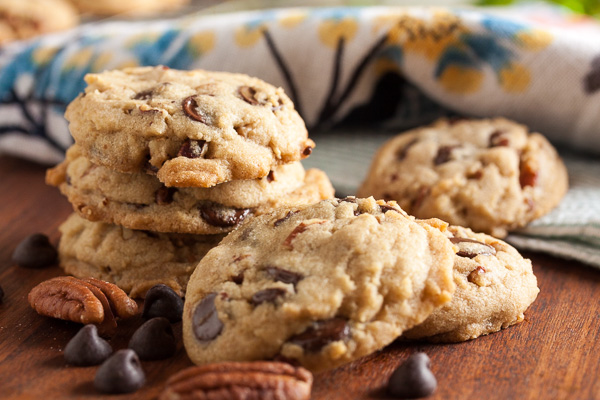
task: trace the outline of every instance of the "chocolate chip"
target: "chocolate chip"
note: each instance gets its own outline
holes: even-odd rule
[[[402,212],[397,208],[389,205],[385,205],[385,204],[379,206],[381,211],[382,212],[384,213],[388,211],[394,211],[400,213]]]
[[[435,165],[439,165],[447,162],[450,161],[452,152],[454,148],[459,147],[455,145],[453,146],[443,146],[439,148],[437,153],[433,161]]]
[[[241,86],[239,89],[239,93],[243,100],[252,105],[260,105],[259,101],[255,98],[256,93],[257,93],[256,89],[253,88],[248,86]]]
[[[97,370],[94,380],[94,386],[99,392],[113,394],[134,392],[143,386],[145,382],[145,375],[141,367],[140,360],[133,350],[129,349],[123,349],[118,351],[105,361]]]
[[[356,197],[352,196],[348,196],[338,200],[340,203],[342,202],[355,203],[353,204],[357,203]]]
[[[495,248],[487,244],[472,239],[457,237],[453,237],[449,240],[458,246],[459,250],[456,254],[462,257],[473,258],[479,255],[495,255],[496,251]]]
[[[249,209],[241,209],[225,207],[214,203],[208,203],[210,204],[205,204],[199,207],[201,217],[210,225],[220,227],[232,227],[237,225],[243,221],[248,215],[250,211]]]
[[[276,267],[268,267],[264,269],[268,275],[273,278],[273,280],[289,284],[293,284],[294,286],[305,277],[301,274],[290,271]]]
[[[271,183],[271,182],[275,180],[275,178],[274,171],[271,170],[267,176],[267,178],[266,176],[267,182]]]
[[[47,267],[55,264],[58,256],[56,249],[52,245],[46,235],[40,233],[36,233],[27,237],[17,245],[12,255],[12,261],[21,267],[37,269]]]
[[[182,316],[184,303],[182,299],[173,289],[166,285],[162,284],[158,284],[149,289],[145,295],[143,312],[142,313],[143,318],[148,319],[158,317],[165,317],[171,322],[176,322],[181,320]]]
[[[312,352],[318,351],[329,343],[332,342],[346,339],[350,334],[350,328],[345,319],[335,317],[335,318],[313,322],[312,326],[311,326],[301,333],[293,336],[289,340],[289,342],[299,345],[307,351]]]
[[[157,317],[147,321],[136,330],[130,339],[128,347],[134,351],[141,360],[159,360],[168,358],[174,355],[176,351],[176,342],[173,330],[168,319],[161,317]]]
[[[113,351],[109,343],[98,336],[98,331],[96,325],[89,324],[81,328],[78,332],[67,344],[64,350],[64,357],[68,364],[79,366],[84,366],[99,365],[111,355]]]
[[[167,187],[163,185],[155,192],[155,200],[156,204],[161,205],[167,205],[171,203],[172,203],[174,194],[177,190],[176,188],[172,187]]]
[[[198,113],[197,109],[198,105],[194,97],[193,96],[189,96],[182,101],[182,107],[185,114],[191,119],[202,123],[206,123],[204,117]]]
[[[303,155],[306,157],[307,157],[312,154],[313,148],[311,146],[307,146],[303,151]]]
[[[508,138],[504,136],[506,132],[498,130],[496,130],[490,135],[489,140],[489,147],[508,146],[509,146],[510,142]]]
[[[147,91],[143,91],[136,93],[133,97],[133,99],[138,100],[146,100],[151,99],[154,93],[153,94],[153,90],[145,90]]]
[[[215,304],[216,293],[210,293],[196,305],[192,318],[192,325],[194,333],[197,339],[201,341],[209,341],[215,339],[221,332],[223,328],[223,324],[218,317],[218,313]]]
[[[176,156],[180,156],[193,159],[202,157],[206,154],[208,147],[205,140],[193,140],[188,138],[183,142]]]
[[[288,211],[286,215],[282,218],[279,219],[274,222],[274,226],[276,227],[282,224],[282,223],[286,221],[296,213],[295,211]]]
[[[405,159],[407,155],[408,151],[412,146],[418,142],[418,140],[416,137],[399,150],[396,154],[398,160],[400,161]]]
[[[477,266],[474,270],[471,271],[467,277],[467,280],[471,283],[477,284],[479,286],[484,286],[484,282],[481,278],[486,272],[485,268],[481,266]]]
[[[251,303],[256,306],[264,302],[269,302],[274,303],[277,298],[285,295],[288,292],[284,289],[280,288],[268,288],[270,289],[265,289],[257,292],[253,295],[251,299]]]
[[[437,381],[430,369],[430,361],[428,356],[424,353],[416,353],[412,355],[393,372],[388,383],[387,392],[392,396],[399,398],[408,398],[412,399],[430,396],[435,390],[437,386]]]
[[[244,279],[244,271],[243,271],[238,274],[234,276],[231,277],[231,280],[238,285],[240,285],[243,283]]]

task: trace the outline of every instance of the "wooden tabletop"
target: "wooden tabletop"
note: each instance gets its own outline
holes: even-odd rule
[[[428,399],[600,399],[600,271],[578,263],[527,252],[532,261],[541,291],[537,299],[527,312],[523,323],[500,332],[460,344],[440,345],[394,343],[382,351],[351,364],[316,376],[313,388],[313,399],[386,399],[383,389],[393,369],[415,351],[425,351],[431,359],[432,370],[438,381],[437,391]],[[44,185],[44,167],[8,157],[0,157],[0,285],[6,293],[0,307],[0,399],[30,399],[107,398],[150,399],[156,397],[168,376],[191,364],[180,342],[176,356],[167,360],[142,363],[148,383],[135,394],[116,396],[101,396],[93,389],[92,382],[97,367],[72,367],[66,365],[62,352],[67,342],[79,329],[80,325],[39,316],[27,304],[28,291],[41,281],[62,274],[58,266],[40,270],[29,270],[12,265],[11,254],[17,244],[27,235],[38,232],[46,233],[56,245],[58,238],[57,227],[72,210],[57,189]],[[117,335],[109,341],[114,349],[125,348],[132,333],[143,322],[138,318],[121,322]],[[181,328],[179,323],[173,326],[180,339]]]

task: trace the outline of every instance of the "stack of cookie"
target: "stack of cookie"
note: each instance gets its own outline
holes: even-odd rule
[[[68,151],[65,160],[47,173],[47,183],[58,187],[72,204],[75,211],[60,228],[62,235],[59,247],[60,264],[65,271],[78,277],[91,276],[115,283],[135,297],[143,295],[147,289],[158,283],[165,283],[183,295],[189,277],[200,259],[226,235],[248,217],[265,213],[279,207],[314,203],[333,196],[333,189],[326,175],[315,168],[306,172],[299,161],[311,154],[314,144],[309,138],[303,121],[284,92],[258,79],[239,74],[199,71],[179,71],[161,67],[140,67],[87,75],[87,90],[69,105],[66,114],[75,143]]]

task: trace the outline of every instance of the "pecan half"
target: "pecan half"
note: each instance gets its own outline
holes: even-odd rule
[[[294,367],[286,363],[269,361],[257,361],[253,362],[226,362],[190,367],[179,372],[169,378],[163,391],[158,400],[189,399],[243,399],[304,400],[310,399],[313,377],[309,371],[301,367]]]
[[[98,326],[101,333],[109,333],[116,328],[115,314],[121,318],[127,318],[137,314],[137,304],[131,299],[119,288],[113,284],[93,278],[88,278],[83,280],[68,276],[63,276],[50,279],[39,284],[29,292],[28,299],[31,306],[38,314],[84,324],[94,324]]]

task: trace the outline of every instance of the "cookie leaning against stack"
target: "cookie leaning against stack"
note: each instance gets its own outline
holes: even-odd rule
[[[390,343],[405,331],[425,320],[434,310],[450,300],[455,286],[452,280],[452,265],[454,258],[454,246],[438,228],[416,220],[402,211],[395,202],[385,202],[366,199],[347,198],[328,200],[309,206],[280,209],[248,221],[229,235],[202,259],[191,278],[187,289],[183,317],[183,335],[185,347],[192,361],[198,364],[220,361],[246,361],[281,357],[295,361],[314,371],[335,367],[374,352]]]
[[[58,187],[71,203],[77,215],[71,216],[60,228],[63,235],[59,247],[60,262],[65,271],[76,276],[95,276],[115,283],[134,296],[142,296],[148,288],[157,283],[166,283],[182,295],[192,270],[205,253],[246,218],[267,212],[277,207],[314,203],[333,196],[333,189],[326,175],[318,170],[304,170],[299,160],[309,155],[314,143],[308,138],[304,123],[283,91],[257,79],[243,75],[202,71],[179,71],[161,67],[141,67],[87,75],[87,90],[69,105],[66,114],[75,143],[68,151],[64,161],[47,172],[46,182]]]

